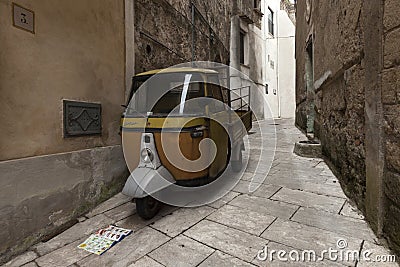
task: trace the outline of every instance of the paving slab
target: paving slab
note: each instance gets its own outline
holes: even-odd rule
[[[285,188],[283,188],[274,195],[271,199],[285,202],[301,206],[324,210],[334,213],[338,213],[341,209],[345,202],[345,199],[333,197],[330,197],[322,195],[318,195],[313,193]]]
[[[331,213],[308,208],[300,208],[290,220],[307,225],[334,232],[348,236],[355,236],[360,239],[372,241],[376,238],[374,234],[365,221],[359,220],[344,216]]]
[[[97,207],[85,215],[86,217],[90,218],[119,206],[125,203],[130,202],[132,198],[126,196],[121,193],[116,194],[116,195],[97,206]]]
[[[206,217],[210,214],[215,211],[215,209],[207,206],[204,206],[196,208],[183,208],[176,211],[154,222],[155,223],[150,226],[162,232],[171,237],[177,236],[181,233],[197,223]]]
[[[125,238],[99,257],[99,256],[93,254],[76,263],[81,267],[106,266],[121,267],[129,266],[134,263],[139,259],[170,240],[170,238],[156,230],[149,227],[145,227],[137,232],[130,235]]]
[[[119,221],[128,217],[136,213],[136,207],[135,203],[130,202],[126,202],[128,203],[123,204],[108,211],[103,214],[110,218],[114,221]]]
[[[198,266],[199,267],[208,267],[212,266],[219,267],[233,267],[231,266],[240,267],[249,267],[254,266],[251,264],[246,262],[232,256],[224,253],[220,251],[216,251]]]
[[[163,265],[159,263],[147,256],[144,256],[135,262],[127,266],[130,267],[163,267]]]
[[[88,236],[93,233],[97,230],[108,225],[113,223],[113,220],[102,214],[99,214],[83,222],[75,224],[75,225],[58,235],[48,241],[43,243],[39,243],[39,244],[35,246],[36,250],[39,254],[41,256],[73,242],[86,236]]]
[[[165,266],[157,262],[151,258],[147,256],[144,256],[133,263],[127,266],[130,267],[162,267]]]
[[[306,182],[299,184],[295,184],[288,186],[287,187],[291,189],[305,191],[318,194],[321,195],[332,196],[334,197],[346,199],[346,197],[339,183],[335,184],[325,184],[310,182]]]
[[[34,262],[30,262],[28,263],[21,266],[23,267],[38,267],[38,265]]]
[[[360,260],[360,262],[358,262],[357,267],[372,267],[376,266],[389,267],[396,267],[400,266],[398,263],[399,262],[398,258],[394,256],[394,258],[393,257],[394,254],[389,250],[380,245],[373,243],[374,242],[365,241],[363,245],[362,252],[362,254],[368,251],[368,255],[367,255],[369,259],[364,260]],[[380,261],[383,259],[385,262]],[[392,261],[395,259],[395,262]],[[370,259],[371,261],[368,260]]]
[[[304,179],[302,178],[294,178],[288,179],[290,178],[279,179],[275,177],[267,178],[266,183],[270,183],[279,186],[289,188],[289,189],[305,191],[322,195],[331,196],[346,199],[346,197],[342,190],[339,183],[335,184],[327,184],[322,181],[318,180],[320,179],[315,179],[311,176]]]
[[[330,248],[337,249],[337,242],[344,239],[347,244],[346,249],[359,251],[361,246],[362,240],[354,237],[350,237],[340,234],[314,227],[308,226],[295,222],[278,219],[260,236],[266,239],[302,250],[313,250],[319,252],[323,250],[327,250]]]
[[[245,209],[268,215],[285,219],[289,219],[296,211],[299,207],[299,206],[291,204],[278,201],[275,201],[268,199],[260,197],[245,195],[240,195],[230,202],[229,204],[235,206]]]
[[[269,198],[279,191],[281,188],[280,186],[269,184],[261,184],[257,190],[250,195],[252,195],[265,198]]]
[[[302,255],[303,251],[295,248],[274,242],[269,242],[265,249],[264,249],[262,253],[252,261],[252,264],[262,267],[288,267],[292,266],[301,267],[315,267],[319,266],[336,267],[340,267],[347,266],[340,263],[334,262],[327,260],[317,262],[317,257],[311,257],[312,260],[309,261],[308,254],[304,254],[304,258]],[[280,257],[279,259],[278,255],[279,251],[284,251],[285,254]]]
[[[230,202],[232,200],[239,195],[240,195],[240,193],[232,191],[230,191],[224,196],[218,200],[207,205],[216,209],[218,209]]]
[[[340,213],[340,214],[344,216],[353,218],[361,220],[364,220],[365,218],[361,211],[360,212],[356,206],[349,203],[347,200]]]
[[[241,230],[248,233],[259,236],[276,218],[272,216],[252,211],[247,210],[236,206],[226,205],[217,211],[208,216],[207,219],[236,229]]]
[[[298,186],[308,182],[316,184],[319,183],[323,185],[325,185],[327,180],[327,178],[323,176],[321,176],[317,174],[304,172],[284,171],[275,169],[273,174],[267,176],[267,177],[264,183],[271,184],[273,184],[285,187],[294,186],[292,185]]]
[[[330,169],[324,169],[320,174],[320,175],[330,177],[334,179],[336,178],[335,176]]]
[[[203,220],[185,232],[184,235],[196,240],[204,244],[245,261],[250,262],[254,257],[259,249],[269,242],[256,236],[214,222],[207,220]]]
[[[250,181],[248,181],[240,180],[236,186],[232,189],[232,191],[237,192],[241,194],[250,194]],[[257,184],[258,186],[262,184]]]
[[[61,248],[55,250],[50,253],[36,259],[36,263],[41,267],[50,267],[59,266],[57,267],[67,266],[71,265],[86,257],[91,254],[86,251],[76,247],[86,239],[82,239],[74,242],[68,245]]]
[[[323,249],[337,248],[336,240],[343,239],[348,243],[348,249],[370,249],[377,255],[387,255],[391,253],[374,243],[374,238],[358,210],[347,201],[341,189],[339,182],[322,159],[314,158],[303,158],[293,154],[294,143],[299,140],[305,140],[303,134],[293,126],[294,120],[276,120],[277,126],[274,130],[270,121],[255,124],[253,130],[258,131],[260,127],[269,133],[262,135],[258,132],[249,136],[253,142],[247,156],[249,163],[237,187],[222,198],[204,207],[183,209],[165,205],[153,219],[145,221],[135,214],[135,206],[128,197],[119,194],[100,205],[80,219],[79,223],[51,240],[35,246],[41,257],[28,254],[20,262],[33,267],[38,266],[34,260],[43,265],[52,266],[156,266],[282,266],[355,266],[356,262],[336,262],[326,260],[322,262],[307,262],[257,261],[256,256],[265,245],[270,249],[298,250],[313,249],[319,252]],[[82,250],[76,251],[76,245],[98,229],[112,223],[124,228],[133,229],[133,233],[101,256],[93,255]],[[261,143],[273,142],[276,130],[277,151],[261,147]],[[249,193],[249,186],[254,174],[258,180],[259,188],[255,192]],[[274,156],[271,169],[259,155]],[[393,264],[382,265],[361,262],[356,266],[398,266]],[[253,174],[260,163],[259,173]]]
[[[37,258],[38,258],[38,256],[35,252],[31,251],[30,251],[23,253],[23,254],[16,257],[4,265],[6,267],[18,267],[34,260]]]
[[[150,225],[159,220],[163,217],[167,215],[171,215],[174,212],[179,209],[178,207],[168,206],[164,205],[161,209],[159,213],[153,218],[149,220],[145,220],[140,217],[136,214],[130,216],[115,223],[116,226],[133,230],[133,231],[137,231],[144,228],[149,225]]]
[[[242,174],[241,181],[251,181],[251,180],[254,175],[254,173],[252,172],[245,172]]]
[[[182,267],[197,266],[202,262],[216,250],[200,243],[192,239],[182,235],[180,235],[156,249],[149,254],[150,257],[163,265],[169,267]]]

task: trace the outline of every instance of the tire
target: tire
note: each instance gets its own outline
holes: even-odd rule
[[[241,171],[243,167],[242,156],[242,150],[240,150],[239,155],[239,160],[235,161],[231,161],[231,165],[233,172],[237,173]]]
[[[161,205],[159,201],[150,196],[147,196],[143,198],[138,198],[135,200],[136,204],[136,210],[139,216],[144,219],[147,220],[151,219],[157,214],[161,207]]]

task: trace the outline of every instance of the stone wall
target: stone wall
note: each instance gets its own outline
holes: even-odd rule
[[[342,182],[345,192],[356,200],[360,207],[364,206],[363,202],[365,190],[365,172],[364,125],[364,87],[360,80],[364,75],[362,64],[363,42],[360,18],[362,0],[356,1],[340,1],[329,5],[324,2],[318,1],[314,2],[314,29],[315,33],[314,42],[314,87],[316,92],[315,103],[315,136],[321,140],[324,154],[328,157],[337,168],[338,173],[342,178]]]
[[[384,177],[384,194],[386,201],[386,211],[383,229],[384,233],[388,236],[392,246],[398,251],[400,251],[400,51],[399,47],[400,39],[400,7],[398,1],[394,0],[386,0],[384,5],[383,22],[384,35],[383,38],[383,60],[382,83],[382,97],[385,139],[384,143],[386,152],[385,155],[386,171]]]
[[[306,129],[306,107],[306,96],[307,98],[306,89],[305,64],[305,57],[307,41],[311,33],[311,25],[312,17],[311,21],[307,21],[306,14],[306,8],[305,1],[299,1],[296,7],[296,24],[297,22],[296,31],[296,46],[295,50],[296,64],[296,77],[295,81],[296,85],[296,114],[295,118],[296,124],[299,128],[305,131]]]
[[[400,92],[399,88],[400,68],[400,52],[398,45],[400,38],[400,20],[398,16],[400,11],[397,1],[387,0],[366,2],[361,0],[351,1],[312,1],[309,22],[306,15],[307,4],[305,0],[297,2],[296,66],[297,70],[296,93],[296,125],[305,131],[307,130],[307,114],[310,114],[309,103],[314,102],[314,134],[321,142],[324,154],[336,173],[346,194],[357,203],[358,207],[363,211],[372,227],[380,237],[386,237],[394,250],[400,253],[400,174],[400,124],[399,120],[400,108]],[[307,53],[306,48],[310,39],[313,47],[312,93],[307,93],[306,58]]]
[[[190,1],[186,0],[137,0],[135,4],[135,69],[137,73],[153,69],[170,67],[176,64],[192,61],[192,44],[193,40],[192,31],[192,13]],[[194,26],[194,61],[219,61],[226,64],[229,63],[230,18],[232,13],[232,7],[229,0],[222,1],[194,1],[195,7]]]
[[[216,61],[229,65],[230,61],[231,31],[231,18],[236,15],[247,18],[260,27],[262,14],[258,10],[253,8],[253,1],[240,1],[224,0],[220,1],[160,0],[139,0],[135,2],[135,69],[136,73],[147,71],[153,69],[170,67],[176,64],[193,61]],[[192,24],[192,9],[191,2],[193,2],[195,7],[194,18],[194,24]],[[191,45],[194,44],[194,52]]]
[[[315,94],[313,98],[315,106],[314,135],[321,140],[324,153],[337,169],[337,173],[342,179],[342,184],[346,193],[356,200],[361,208],[364,206],[365,180],[364,120],[364,91],[363,84],[359,82],[365,74],[362,65],[363,42],[361,21],[359,17],[362,0],[357,1],[340,1],[336,4],[319,1],[313,1],[311,14],[308,23],[305,15],[306,11],[305,1],[299,1],[297,7],[297,46],[296,50],[297,66],[297,80],[296,93],[297,111],[296,122],[299,127],[306,131],[306,124],[308,108],[305,71],[305,57],[307,44],[312,40],[313,50],[313,81]]]

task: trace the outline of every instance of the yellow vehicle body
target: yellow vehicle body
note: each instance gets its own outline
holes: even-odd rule
[[[139,74],[134,77],[132,91],[130,95],[130,103],[121,119],[122,142],[126,161],[131,174],[122,192],[137,199],[136,203],[138,214],[143,218],[151,218],[156,212],[154,200],[143,187],[149,186],[156,189],[153,180],[160,180],[160,170],[173,181],[169,182],[184,186],[201,186],[214,180],[225,170],[229,163],[230,158],[241,162],[241,151],[243,147],[243,138],[251,127],[252,114],[250,110],[236,110],[236,113],[229,108],[231,102],[224,89],[215,82],[218,78],[218,72],[208,69],[184,68],[174,68],[162,70],[155,70]],[[196,77],[196,83],[191,87],[185,89],[189,98],[193,96],[208,99],[215,99],[225,104],[217,108],[210,108],[210,104],[201,104],[191,103],[191,108],[198,108],[204,115],[196,115],[183,112],[169,116],[172,109],[176,107],[179,91],[176,85],[156,101],[149,112],[149,107],[143,108],[140,114],[140,105],[146,106],[148,99],[153,97],[152,92],[157,90],[156,86],[168,86],[163,83],[151,83],[151,78],[163,75],[173,82],[173,77],[181,75],[187,77]],[[143,164],[143,156],[148,157],[144,143],[147,137],[147,143],[152,144],[151,154],[155,152],[158,167],[154,167]],[[200,153],[201,142],[205,139],[211,139],[216,146],[211,149],[203,149]],[[182,96],[187,94],[180,92],[182,106]],[[222,126],[220,121],[229,122]],[[158,171],[147,171],[146,168],[153,169]],[[232,117],[232,112],[237,115]],[[245,122],[246,128],[242,127]],[[131,108],[133,112],[129,112]]]
[[[141,136],[144,130],[153,133],[157,148],[157,152],[163,166],[165,166],[177,181],[185,181],[197,179],[204,178],[216,178],[226,167],[229,155],[228,136],[224,128],[217,123],[205,118],[191,117],[176,117],[154,118],[150,117],[144,118],[122,117],[121,122],[121,128],[124,134],[123,143],[125,157],[129,159],[127,163],[130,170],[134,170],[138,166],[140,159],[140,155],[138,152],[140,149]],[[174,140],[179,139],[179,148],[184,156],[189,160],[197,160],[200,156],[199,145],[202,140],[206,138],[211,138],[217,146],[217,154],[212,164],[207,168],[201,171],[193,172],[184,171],[172,165],[165,155],[161,140],[161,131],[164,136],[164,140]],[[197,73],[202,76],[204,81],[205,97],[212,97],[207,83],[208,75],[217,75],[217,72],[213,70],[190,68],[173,68],[175,69],[154,70],[136,75],[136,77],[150,76],[162,73],[176,73],[180,72],[191,73]],[[200,127],[204,127],[202,138],[193,138],[191,135],[191,129],[195,129]],[[227,111],[222,111],[221,114],[212,114],[218,116],[227,116]],[[182,128],[179,133],[175,130]]]

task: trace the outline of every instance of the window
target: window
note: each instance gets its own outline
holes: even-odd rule
[[[154,76],[140,76],[134,78],[133,89],[131,93],[131,98],[127,112],[129,116],[145,114],[151,112],[153,116],[166,116],[172,112],[179,112],[179,114],[202,114],[204,111],[204,107],[199,104],[201,103],[193,102],[185,105],[186,101],[200,97],[204,97],[204,88],[203,77],[197,73],[180,73],[161,73]],[[157,97],[161,94],[161,98]]]
[[[213,112],[217,112],[224,111],[225,109],[224,101],[223,96],[221,91],[221,87],[219,85],[210,83],[211,84],[207,84],[207,89],[208,87],[213,98],[217,100],[212,102],[212,105],[210,105],[210,111]]]
[[[270,9],[272,8],[268,8],[268,30],[271,35],[274,35],[274,12]]]
[[[257,9],[259,8],[258,1],[260,0],[254,0],[254,8]]]
[[[240,34],[240,64],[245,64],[245,33],[241,31]]]

